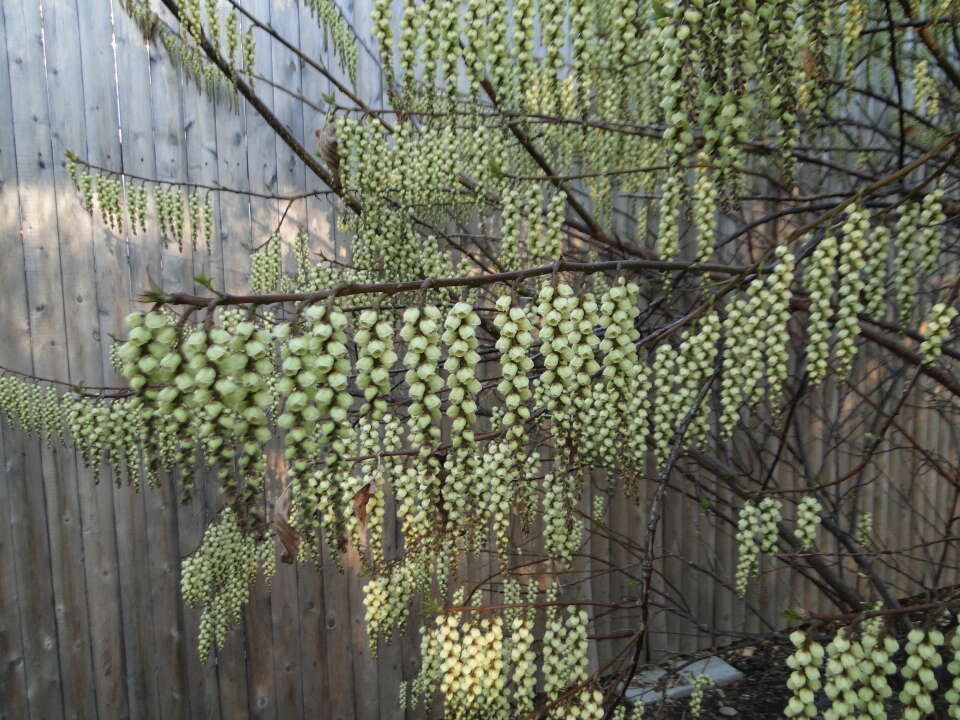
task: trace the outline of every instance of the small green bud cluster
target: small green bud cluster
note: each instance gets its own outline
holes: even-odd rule
[[[444,462],[445,479],[443,497],[443,505],[448,531],[453,532],[474,522],[484,510],[484,505],[488,499],[484,496],[489,480],[481,470],[492,452],[491,446],[487,447],[481,456],[473,445],[462,444],[448,454]]]
[[[369,411],[375,420],[387,411],[387,397],[391,392],[390,372],[398,359],[393,343],[393,325],[388,320],[386,314],[375,310],[363,310],[357,319],[354,340],[357,350],[356,368],[357,372],[356,385],[364,394],[365,404],[361,411],[365,412]]]
[[[559,709],[560,714],[565,714],[567,718],[579,718],[583,720],[602,720],[604,716],[603,699],[603,692],[597,688],[590,688],[588,687],[583,689],[577,694],[575,704]]]
[[[348,22],[341,12],[334,0],[306,0],[306,4],[332,41],[333,50],[339,59],[341,67],[346,71],[351,82],[355,83],[357,78],[358,43]]]
[[[497,258],[500,265],[506,271],[515,270],[521,267],[520,247],[521,222],[523,215],[523,210],[521,201],[522,189],[516,185],[508,185],[501,194],[502,208],[501,247]]]
[[[862,293],[864,300],[864,312],[872,318],[883,318],[886,313],[886,284],[888,257],[891,244],[891,232],[889,228],[881,225],[874,228],[869,236],[866,248],[864,267],[864,273],[865,281]]]
[[[402,526],[405,545],[409,548],[419,548],[427,544],[434,533],[435,507],[431,506],[431,502],[435,502],[435,492],[440,483],[434,468],[418,468],[412,464],[399,470],[393,481],[393,485],[397,503],[397,514]],[[450,504],[462,502],[459,497],[450,499]],[[454,482],[465,482],[461,478],[455,477]],[[463,515],[470,509],[464,508]],[[455,520],[460,516],[455,515]]]
[[[440,646],[441,672],[439,687],[444,699],[445,716],[457,720],[482,717],[489,718],[504,718],[509,710],[505,691],[506,680],[503,649],[503,622],[500,616],[474,621],[463,622],[454,614],[449,614],[439,628],[437,641]]]
[[[201,198],[198,192],[190,192],[187,196],[188,213],[191,245],[191,250],[196,253],[197,241],[202,232],[202,225],[203,221],[202,214],[202,203]]]
[[[786,718],[801,717],[816,718],[819,713],[815,700],[816,693],[821,689],[821,668],[825,655],[824,648],[817,642],[809,638],[803,630],[795,630],[790,635],[790,640],[796,650],[786,660],[787,667],[792,671],[787,681],[787,688],[793,693],[784,711]]]
[[[944,343],[950,338],[951,332],[950,327],[958,312],[957,307],[940,302],[932,306],[928,313],[922,332],[924,339],[920,346],[920,353],[926,366],[935,364],[941,354]]]
[[[448,96],[453,100],[457,97],[460,77],[459,61],[460,39],[459,24],[460,20],[459,5],[455,0],[441,0],[433,9],[433,20],[432,24],[436,35],[436,47],[435,56],[439,69],[440,82],[445,83]]]
[[[645,712],[645,703],[641,702],[637,702],[633,706],[629,716],[629,720],[643,720]],[[627,705],[618,705],[611,716],[611,720],[627,720]]]
[[[693,412],[703,384],[712,373],[719,346],[720,322],[718,313],[714,311],[706,314],[696,327],[684,332],[679,347],[675,350],[667,341],[658,346],[654,358],[653,372],[655,385],[658,389],[658,398],[654,407],[653,424],[654,451],[660,468],[664,467],[670,455],[671,441],[681,429],[688,415]],[[704,411],[690,434],[682,439],[685,445],[701,442],[706,432],[708,406],[702,402],[700,410]]]
[[[65,161],[64,166],[69,178],[74,185],[74,186],[78,186],[79,174],[79,164],[77,155],[71,150],[67,149],[65,152]]]
[[[916,238],[916,246],[919,253],[918,271],[923,275],[939,269],[939,257],[944,230],[943,226],[947,219],[942,204],[944,192],[942,188],[938,188],[924,196],[921,202],[921,211],[919,216],[920,230]]]
[[[945,694],[945,698],[948,704],[948,715],[952,720],[956,720],[960,719],[960,630],[955,630],[951,638],[950,644],[950,648],[953,652],[953,657],[947,666],[947,670],[953,677],[950,685]]]
[[[429,455],[431,446],[439,440],[441,432],[439,422],[441,418],[439,393],[444,383],[438,371],[440,357],[440,329],[441,313],[435,305],[427,305],[422,308],[415,307],[409,308],[403,313],[403,326],[400,333],[401,337],[407,344],[407,351],[402,361],[408,372],[405,377],[412,403],[409,408],[410,420],[410,443],[420,449],[421,457],[425,458]]]
[[[309,526],[322,525],[329,548],[339,547],[339,515],[341,500],[341,486],[338,464],[341,458],[346,456],[353,433],[347,415],[353,397],[346,391],[351,367],[346,335],[347,317],[334,307],[313,305],[304,312],[307,319],[303,335],[289,338],[281,352],[281,370],[284,376],[277,384],[277,391],[285,400],[282,414],[278,417],[277,425],[284,430],[285,457],[290,461],[290,473],[293,478],[294,527],[304,522]],[[306,487],[300,481],[321,446],[326,446],[325,466],[308,475]],[[279,340],[289,336],[289,325],[277,325],[274,329]]]
[[[704,674],[699,674],[693,679],[692,690],[689,702],[690,712],[690,716],[694,718],[700,718],[702,711],[702,707],[705,691],[709,688],[715,687],[715,684],[711,676]]]
[[[187,366],[196,368],[195,386],[208,387],[212,393],[212,401],[203,408],[206,418],[199,431],[209,464],[219,464],[216,472],[223,485],[223,490],[232,501],[235,497],[244,514],[239,520],[244,523],[248,513],[254,513],[263,492],[263,480],[266,469],[264,446],[271,436],[266,413],[275,400],[267,382],[274,373],[269,332],[250,321],[233,318],[225,314],[221,327],[186,339],[183,344],[184,354],[197,352],[188,359]],[[240,471],[244,484],[242,496],[238,495],[237,480],[234,463]],[[190,399],[197,408],[204,393],[200,391]],[[207,344],[205,352],[200,352],[205,337]]]
[[[414,589],[409,568],[404,564],[397,564],[390,570],[389,574],[376,576],[363,586],[363,601],[365,608],[365,623],[371,650],[375,656],[381,639],[390,642],[395,631],[403,627],[409,613],[409,605],[414,593]]]
[[[263,245],[250,255],[250,282],[251,290],[256,294],[266,294],[278,291],[280,287],[280,282],[282,275],[282,245],[279,233],[273,233]]]
[[[224,508],[217,519],[208,525],[199,548],[182,562],[181,589],[187,603],[202,610],[199,631],[199,650],[201,658],[205,660],[214,647],[223,647],[229,629],[240,621],[243,607],[248,602],[250,586],[259,568],[267,580],[272,576],[275,567],[273,542],[242,533],[236,517],[230,508]]]
[[[528,714],[534,710],[536,693],[537,675],[536,654],[533,648],[535,639],[534,634],[534,619],[531,613],[526,613],[513,619],[510,637],[511,641],[510,658],[513,669],[512,678],[514,690],[512,697],[515,710],[519,715]]]
[[[825,720],[844,720],[854,714],[861,704],[860,697],[855,688],[862,678],[861,665],[864,659],[863,649],[857,639],[851,639],[848,628],[841,627],[826,648],[827,658],[825,668],[825,676],[824,693],[831,702],[830,706],[824,713]]]
[[[580,547],[584,526],[582,520],[574,517],[572,510],[576,500],[572,483],[548,473],[543,480],[544,493],[543,506],[544,538],[545,549],[550,558],[563,567],[570,567],[572,563],[572,555]]]
[[[678,361],[677,392],[673,401],[678,411],[673,421],[676,433],[681,431],[683,422],[688,415],[696,413],[683,439],[683,447],[702,447],[706,440],[709,428],[710,405],[705,396],[700,402],[700,407],[695,408],[702,389],[715,372],[714,366],[720,348],[721,324],[719,314],[715,311],[706,313],[693,329],[684,332],[680,345]]]
[[[475,485],[482,488],[486,485],[486,497],[478,500],[487,502],[489,519],[487,525],[493,532],[504,568],[509,561],[510,533],[510,522],[516,491],[518,476],[522,477],[523,468],[522,427],[514,426],[507,429],[503,437],[497,442],[489,445],[479,466],[480,473]],[[540,456],[536,453],[531,453],[531,461],[536,462]]]
[[[439,684],[444,671],[443,664],[443,646],[441,640],[441,633],[446,628],[447,616],[438,615],[435,620],[433,629],[422,625],[420,629],[421,641],[420,646],[421,664],[418,674],[411,684],[410,700],[411,706],[421,701],[426,707],[431,702],[436,688]],[[455,604],[463,600],[463,593],[456,593],[452,602]]]
[[[541,0],[540,5],[541,31],[541,44],[545,48],[544,65],[546,71],[552,74],[558,72],[564,66],[565,44],[565,38],[563,28],[565,18],[564,3],[559,0]]]
[[[598,494],[593,497],[591,508],[591,518],[594,523],[601,524],[605,521],[607,505],[605,495]]]
[[[868,548],[872,544],[873,524],[873,517],[872,513],[867,512],[861,514],[857,523],[856,535],[858,544],[863,548]]]
[[[448,348],[444,369],[447,373],[448,403],[447,416],[451,418],[451,434],[453,444],[473,443],[474,435],[471,426],[475,423],[477,406],[474,398],[482,387],[477,377],[477,366],[481,358],[476,350],[479,344],[476,334],[476,327],[480,325],[480,318],[468,302],[458,302],[452,307],[444,321],[444,330],[441,338]]]
[[[561,256],[563,251],[563,226],[565,215],[566,195],[562,190],[550,195],[545,212],[542,216],[541,223],[537,231],[531,232],[527,242],[532,264],[546,263],[555,260]],[[540,208],[539,189],[532,186],[530,192],[536,191],[535,204],[531,203],[538,215]]]
[[[797,506],[797,519],[794,534],[799,542],[802,551],[807,552],[811,550],[815,541],[817,530],[822,520],[819,514],[823,507],[818,499],[812,496],[804,496]]]
[[[893,694],[886,677],[895,673],[897,668],[890,658],[898,649],[898,644],[894,638],[888,635],[884,636],[884,621],[882,617],[876,616],[867,619],[862,624],[862,632],[859,644],[862,648],[863,656],[859,663],[862,684],[857,693],[857,708],[862,714],[865,710],[867,715],[875,720],[885,720],[887,715],[884,703]]]
[[[756,505],[750,501],[746,502],[740,513],[736,538],[738,543],[738,562],[736,572],[736,591],[742,598],[745,594],[749,579],[759,571],[760,555],[761,551],[771,553],[775,550],[778,537],[778,529],[777,524],[781,518],[780,501],[767,495]]]
[[[597,11],[593,0],[574,0],[570,6],[571,16],[569,22],[569,33],[573,40],[572,55],[574,60],[571,74],[584,75],[594,64],[594,56],[597,50],[595,38],[597,18]],[[590,82],[585,80],[585,84]]]
[[[119,234],[123,231],[123,215],[120,197],[122,188],[120,178],[98,174],[95,181],[97,200],[104,223]]]
[[[867,17],[867,8],[863,0],[854,0],[847,4],[843,27],[842,42],[847,54],[846,68],[848,76],[852,76],[858,60],[855,50],[859,39],[864,28]]]
[[[869,229],[869,216],[863,208],[855,204],[850,207],[847,219],[842,228],[844,235],[839,248],[839,285],[837,291],[837,304],[835,321],[836,331],[836,343],[834,349],[834,370],[839,377],[845,377],[849,372],[856,350],[856,341],[860,331],[858,315],[863,311],[861,296],[864,285],[862,275],[868,243],[867,236]]]
[[[672,391],[674,378],[678,375],[680,359],[676,350],[668,341],[657,346],[654,356],[652,372],[655,386],[658,390],[652,418],[652,429],[653,449],[657,460],[658,468],[662,469],[670,455],[670,444],[674,431],[674,423],[678,418],[677,409]]]
[[[695,200],[694,209],[694,223],[698,233],[698,241],[699,245],[698,258],[702,262],[708,262],[714,250],[717,217],[716,213],[719,193],[713,171],[709,168],[703,167],[698,170],[697,177],[693,188]],[[709,161],[706,155],[700,154],[699,161],[704,164]]]
[[[929,62],[925,59],[921,59],[914,64],[914,109],[920,115],[935,117],[940,113],[940,95],[936,80],[930,73]]]
[[[908,633],[905,649],[907,657],[901,669],[901,674],[905,680],[903,688],[898,697],[904,707],[903,716],[904,720],[918,720],[934,712],[932,693],[938,689],[938,683],[935,673],[942,663],[942,658],[937,649],[945,643],[942,632],[934,629],[927,632],[915,628]]]
[[[207,253],[211,253],[215,230],[212,195],[208,194],[200,207],[200,221],[202,228],[202,233],[205,241]]]
[[[541,351],[544,358],[544,370],[537,382],[538,387],[543,388],[545,406],[551,410],[556,409],[562,398],[572,392],[576,380],[573,366],[574,356],[570,335],[574,329],[573,310],[578,307],[578,301],[572,288],[564,282],[554,287],[548,284],[543,286],[538,296],[537,312],[541,319],[540,327]]]
[[[254,27],[252,26],[242,35],[241,46],[241,52],[244,72],[248,75],[248,82],[252,84],[254,79],[253,75],[254,71],[256,56],[256,44],[254,34]]]
[[[130,231],[134,233],[138,232],[146,232],[146,217],[148,198],[148,191],[144,185],[137,185],[129,184],[127,187],[127,208],[130,220]]]
[[[542,669],[544,680],[543,690],[548,702],[553,702],[573,684],[587,680],[587,627],[590,619],[585,611],[570,605],[565,622],[555,605],[547,608],[543,641],[543,656]],[[563,707],[556,709],[550,717],[564,717]]]
[[[372,30],[377,43],[381,60],[387,79],[387,86],[392,85],[393,69],[392,24],[391,0],[375,0],[371,14]]]
[[[65,405],[65,423],[73,439],[73,444],[80,454],[85,466],[98,473],[103,455],[109,455],[111,461],[115,461],[114,455],[117,449],[114,443],[123,436],[122,412],[123,403],[115,402],[108,404],[98,401],[91,402],[77,396],[70,395]],[[120,463],[116,463],[118,473]]]
[[[219,53],[220,48],[220,39],[219,18],[217,6],[219,0],[206,0],[206,9],[207,31],[208,38]]]
[[[85,172],[77,175],[75,182],[78,192],[81,197],[81,203],[84,209],[89,213],[93,213],[94,209],[95,189],[95,180],[93,175]]]
[[[896,254],[896,298],[901,322],[907,325],[913,312],[919,278],[937,268],[943,231],[942,225],[946,219],[941,202],[943,191],[939,188],[924,196],[921,201],[906,205],[897,223],[895,240]]]
[[[225,27],[226,45],[226,54],[225,58],[231,67],[236,66],[237,60],[237,51],[240,44],[239,27],[239,16],[237,12],[230,12],[227,16]]]
[[[397,45],[397,52],[399,56],[400,74],[400,85],[407,86],[414,77],[417,58],[417,39],[422,29],[423,20],[419,17],[430,9],[426,6],[419,6],[412,0],[404,0],[402,12],[399,25],[400,35]]]
[[[617,448],[631,445],[641,452],[645,452],[647,394],[637,395],[637,383],[639,376],[647,373],[647,368],[640,366],[635,343],[640,337],[634,325],[639,312],[638,301],[639,287],[621,278],[616,285],[607,289],[601,297],[597,322],[603,333],[598,349],[602,355],[602,379],[593,385],[586,401],[583,415],[582,454],[604,463],[617,455]]]
[[[765,373],[766,357],[765,337],[773,323],[769,321],[764,328],[764,319],[769,308],[765,302],[767,296],[762,278],[757,278],[748,285],[745,294],[734,299],[723,322],[724,344],[723,362],[721,376],[720,399],[721,411],[719,424],[721,433],[724,437],[729,437],[740,417],[741,410],[746,401],[755,399],[757,390]]]
[[[39,435],[52,445],[54,438],[63,438],[66,418],[66,406],[54,389],[50,387],[42,394],[38,384],[10,375],[0,375],[0,414],[5,416],[12,427],[28,434]]]
[[[768,280],[769,285],[761,294],[761,298],[766,307],[763,322],[765,336],[763,340],[767,356],[767,391],[771,403],[776,402],[780,397],[783,385],[788,376],[790,334],[788,327],[792,294],[791,286],[793,282],[795,259],[785,246],[776,247],[775,254],[778,260]],[[760,387],[758,382],[752,394],[752,400],[755,405],[759,401]]]
[[[836,269],[835,265],[839,249],[835,235],[829,233],[820,242],[815,249],[805,276],[805,280],[810,297],[807,349],[807,370],[810,383],[814,386],[818,385],[826,376],[829,354],[830,323],[833,312],[832,304]]]
[[[158,186],[155,192],[155,199],[161,237],[164,243],[175,240],[181,253],[183,252],[183,201],[181,193],[172,187],[168,190]]]
[[[778,524],[782,518],[781,509],[781,501],[768,495],[762,499],[758,506],[761,521],[759,539],[760,547],[763,552],[772,553],[776,550],[779,535]]]
[[[184,36],[188,35],[196,45],[200,45],[202,37],[203,31],[200,0],[185,0],[183,4],[181,32]]]
[[[494,324],[500,334],[495,343],[496,350],[501,353],[501,369],[502,379],[496,389],[504,397],[505,414],[503,420],[504,425],[510,426],[524,421],[530,416],[530,410],[527,404],[532,395],[528,376],[534,365],[530,352],[533,341],[533,325],[523,307],[513,306],[510,295],[501,295],[494,304],[498,312],[494,318]]]
[[[123,362],[122,374],[128,379],[130,387],[137,392],[143,390],[149,382],[162,383],[171,381],[180,364],[174,359],[163,361],[175,347],[177,340],[177,332],[166,315],[156,310],[147,314],[133,313],[127,316],[128,339],[118,350],[118,355]]]
[[[670,170],[667,175],[661,191],[660,210],[660,221],[658,237],[660,256],[665,260],[674,260],[680,253],[680,231],[681,213],[684,191],[684,182],[682,172],[677,170]]]

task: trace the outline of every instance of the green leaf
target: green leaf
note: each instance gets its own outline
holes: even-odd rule
[[[336,98],[334,93],[325,93],[320,96],[323,102],[328,105],[336,105]]]
[[[794,622],[798,622],[806,619],[806,617],[792,608],[786,608],[781,611],[782,616],[789,621]]]
[[[420,610],[420,614],[425,615],[434,614],[438,614],[441,609],[439,605],[436,601],[432,601],[426,605]]]
[[[655,18],[659,20],[665,18],[669,17],[669,15],[661,3],[656,0],[651,0],[651,4]]]
[[[212,290],[212,279],[205,275],[201,274],[200,275],[194,276],[193,280],[198,284],[208,289]]]

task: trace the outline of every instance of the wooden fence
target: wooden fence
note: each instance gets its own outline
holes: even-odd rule
[[[353,719],[418,717],[397,705],[398,682],[416,672],[418,641],[414,630],[371,658],[362,624],[361,582],[355,572],[281,565],[270,591],[257,587],[242,624],[213,662],[201,663],[196,653],[197,614],[182,605],[177,590],[180,559],[194,549],[219,500],[215,489],[207,486],[190,505],[180,506],[170,483],[140,492],[95,480],[72,452],[49,448],[2,426],[0,460],[0,718],[296,718]],[[136,294],[152,282],[165,288],[189,288],[201,272],[229,291],[245,288],[248,248],[272,232],[287,204],[223,194],[216,199],[217,231],[212,253],[162,246],[155,227],[138,236],[116,235],[83,210],[63,164],[64,151],[71,148],[90,162],[141,176],[291,195],[309,190],[305,169],[256,114],[215,104],[186,81],[163,51],[148,45],[115,0],[4,0],[0,13],[0,366],[89,386],[118,384],[107,357],[111,334],[117,334]],[[817,606],[815,591],[798,580],[761,579],[754,614],[726,589],[700,581],[692,562],[732,579],[735,551],[729,530],[712,523],[695,501],[676,495],[666,505],[662,539],[664,587],[692,599],[691,612],[709,626],[758,630],[784,623],[779,612],[789,605]],[[259,42],[256,88],[269,107],[308,148],[322,114],[269,84],[273,81],[321,105],[329,85],[281,46]],[[337,65],[309,10],[292,0],[250,0],[243,5],[332,69]],[[373,106],[382,102],[379,67],[369,49],[371,0],[344,0],[342,8],[361,40],[359,93]],[[606,539],[595,539],[589,549],[598,573],[580,592],[619,601],[637,591],[626,575],[604,571],[606,557],[627,568],[633,560]],[[293,203],[283,233],[302,227],[330,253],[347,253],[333,226],[333,211],[322,199]],[[711,636],[678,619],[658,614],[651,641],[658,650],[688,651],[712,643]],[[925,485],[926,472],[891,467],[889,478],[910,476],[912,489],[938,518],[954,506],[943,488]],[[617,531],[639,537],[645,524],[644,510],[617,497],[610,503],[611,524]],[[896,526],[896,505],[879,486],[865,502],[892,524],[898,537],[911,537],[920,530]],[[957,446],[949,428],[918,428],[942,448]],[[611,634],[629,629],[605,617],[597,622],[597,632]],[[596,660],[601,663],[620,646],[601,642]]]

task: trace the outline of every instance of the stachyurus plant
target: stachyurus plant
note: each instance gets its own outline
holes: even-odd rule
[[[957,595],[948,589],[958,570],[950,521],[889,543],[862,499],[888,451],[933,468],[937,482],[957,487],[956,460],[914,438],[896,418],[922,395],[924,418],[955,417],[957,406],[957,117],[960,58],[948,32],[958,10],[950,1],[830,4],[819,0],[645,2],[595,0],[375,2],[372,17],[391,106],[373,109],[313,58],[306,65],[335,84],[319,154],[291,135],[257,97],[262,84],[253,71],[258,44],[278,33],[237,3],[162,0],[168,23],[140,0],[123,0],[123,7],[205,92],[258,113],[310,172],[317,193],[336,198],[339,228],[353,239],[350,263],[311,259],[312,238],[301,231],[286,250],[284,221],[250,253],[250,295],[151,290],[112,353],[122,385],[94,390],[69,389],[10,370],[0,377],[0,410],[13,426],[53,442],[70,441],[93,469],[104,459],[133,484],[177,481],[189,501],[198,459],[222,489],[223,506],[183,568],[183,595],[201,611],[200,653],[206,658],[238,620],[256,572],[272,573],[278,539],[286,561],[316,562],[355,546],[367,574],[363,600],[371,645],[388,642],[410,621],[422,624],[422,670],[401,692],[404,703],[442,703],[448,718],[628,718],[623,689],[649,652],[655,615],[673,615],[724,639],[740,632],[698,615],[686,596],[659,583],[657,540],[667,499],[689,497],[740,550],[736,568],[690,564],[704,581],[747,598],[756,575],[784,569],[814,584],[833,613],[800,613],[809,626],[791,633],[786,716],[882,718],[896,700],[906,719],[932,714],[945,676],[950,717],[958,716]],[[217,240],[212,197],[241,190],[134,177],[70,154],[65,163],[85,206],[118,233],[136,233],[155,223],[164,242],[209,250]],[[596,536],[637,559],[614,570],[637,588],[631,596],[584,599],[576,590],[587,571],[578,562]],[[356,81],[358,49],[349,26],[332,0],[309,1],[350,80]],[[606,615],[622,630],[619,650],[603,668],[590,665],[591,634]],[[490,551],[499,571],[476,588],[457,580],[464,556]],[[608,527],[604,503],[641,502],[646,521],[625,532]],[[284,465],[278,517],[267,515],[268,455],[278,442]],[[401,547],[385,556],[381,527],[393,513],[404,537]],[[694,712],[700,713],[707,681],[698,681]],[[935,549],[913,573],[917,548]],[[838,397],[824,403],[821,385]]]

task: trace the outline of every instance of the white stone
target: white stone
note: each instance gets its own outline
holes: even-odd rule
[[[655,668],[638,673],[625,693],[626,699],[632,702],[642,702],[648,704],[656,703],[668,698],[680,698],[690,695],[693,689],[693,679],[699,675],[708,675],[718,687],[726,686],[742,678],[742,673],[718,657],[709,657],[687,663],[680,661],[667,668]],[[673,666],[681,668],[674,673],[667,687],[659,687],[658,683],[671,671]]]

